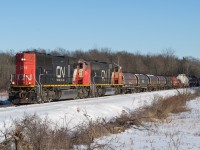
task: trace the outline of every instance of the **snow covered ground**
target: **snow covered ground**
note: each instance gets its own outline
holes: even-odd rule
[[[187,149],[196,150],[200,149],[200,98],[190,101],[189,101],[187,105],[192,111],[184,112],[180,114],[173,115],[164,122],[156,123],[146,123],[146,128],[140,127],[137,129],[133,128],[129,129],[122,133],[100,138],[95,140],[95,144],[107,144],[106,149],[112,149],[119,150],[123,149],[127,150],[138,149],[145,149],[168,150],[185,150]]]
[[[81,123],[85,122],[88,118],[93,120],[101,118],[108,120],[120,115],[124,111],[129,112],[134,110],[145,105],[150,105],[151,103],[156,97],[161,96],[165,97],[174,95],[179,94],[177,90],[163,90],[165,91],[148,92],[131,94],[111,96],[97,98],[93,98],[76,100],[55,102],[42,104],[26,105],[14,107],[0,108],[0,131],[4,130],[4,123],[8,128],[11,124],[12,120],[19,119],[24,117],[24,115],[31,115],[36,114],[41,117],[46,117],[50,118],[52,122],[57,123],[61,126],[67,126],[73,129],[75,127]],[[149,149],[154,148],[163,149],[168,149],[174,142],[181,140],[180,146],[183,146],[182,141],[184,141],[185,145],[192,148],[199,145],[197,140],[200,140],[199,136],[200,132],[200,127],[197,126],[200,125],[200,121],[199,108],[200,104],[198,100],[190,102],[189,105],[191,107],[195,107],[194,112],[188,112],[184,113],[179,116],[172,116],[177,118],[175,119],[170,119],[170,121],[162,125],[158,124],[153,124],[149,131],[141,128],[141,130],[131,129],[123,133],[111,136],[106,138],[110,139],[109,145],[115,149],[130,149],[134,148],[139,149]],[[198,87],[193,89],[187,90],[187,92],[193,92],[200,89]],[[105,138],[101,139],[96,140],[101,143],[105,142]],[[192,138],[192,142],[188,141],[189,138]],[[184,92],[186,89],[178,90]],[[185,119],[190,115],[189,120]],[[175,123],[176,120],[181,120]],[[187,145],[188,142],[192,144]],[[180,128],[174,128],[178,126]],[[122,147],[125,145],[127,147]],[[146,124],[149,126],[150,124]],[[183,132],[183,130],[187,132]]]
[[[7,98],[8,98],[6,93],[2,93],[2,95],[0,92],[0,100],[7,100]]]

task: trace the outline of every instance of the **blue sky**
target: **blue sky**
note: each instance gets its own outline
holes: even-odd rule
[[[177,57],[190,56],[200,58],[200,0],[31,0],[0,0],[0,50],[6,51],[12,49],[18,51],[20,51],[31,48],[39,48],[50,49],[63,48],[69,50],[74,50],[79,49],[86,50],[96,48],[108,48],[115,51],[125,50],[131,52],[139,52],[142,54],[156,54],[161,53],[167,49],[173,49]]]

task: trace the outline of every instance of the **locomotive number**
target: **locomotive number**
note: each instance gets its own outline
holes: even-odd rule
[[[27,70],[28,68],[28,66],[19,66],[19,69],[22,70]]]

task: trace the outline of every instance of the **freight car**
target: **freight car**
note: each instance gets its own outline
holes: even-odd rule
[[[179,82],[177,78],[176,77],[164,76],[159,76],[144,74],[125,73],[124,73],[122,73],[123,77],[123,82],[122,93],[132,93],[137,92],[150,91],[161,90],[166,89],[179,88]]]
[[[68,99],[83,98],[91,96],[100,96],[113,94],[118,93],[121,85],[119,79],[122,75],[118,72],[114,72],[115,70],[119,71],[112,64],[108,64],[103,62],[93,61],[79,61],[78,65],[70,61],[70,58],[62,56],[54,56],[46,54],[35,52],[24,52],[16,54],[16,74],[11,75],[11,83],[9,89],[9,98],[14,104],[29,103],[37,103],[63,99]]]
[[[175,88],[179,88],[180,86],[180,81],[176,78],[178,77],[173,76],[171,77],[172,83],[172,87]]]
[[[123,76],[122,80],[123,82],[122,93],[131,93],[138,92],[147,91],[148,81],[149,83],[148,77],[146,75],[142,74],[125,73],[124,73],[121,75]]]

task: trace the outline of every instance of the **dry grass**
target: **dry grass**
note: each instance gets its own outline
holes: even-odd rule
[[[141,122],[150,122],[161,121],[167,118],[169,114],[174,113],[178,113],[187,111],[191,111],[186,107],[186,102],[190,100],[197,98],[195,97],[200,97],[200,92],[197,92],[193,94],[189,93],[187,91],[183,93],[178,92],[180,93],[178,95],[166,98],[158,97],[155,98],[152,105],[150,106],[143,107],[132,114],[136,116],[136,118],[140,118]]]
[[[200,136],[200,133],[195,133],[194,136]]]
[[[30,116],[25,116],[22,120],[14,121],[13,126],[15,128],[10,128],[4,135],[5,139],[0,145],[0,149],[1,149],[32,150],[32,149],[36,150],[65,149],[73,149],[77,145],[84,145],[88,149],[105,149],[109,147],[109,143],[102,145],[94,145],[94,139],[112,134],[123,132],[127,129],[134,126],[136,128],[142,126],[144,122],[154,121],[161,121],[167,118],[170,113],[177,113],[189,110],[186,107],[186,101],[193,99],[200,96],[200,93],[190,94],[179,93],[179,95],[171,97],[165,99],[161,97],[156,97],[152,105],[151,106],[147,106],[134,112],[130,114],[124,112],[117,118],[111,121],[107,122],[105,120],[101,119],[93,121],[94,120],[90,119],[85,115],[87,122],[82,124],[77,127],[77,129],[72,131],[67,128],[56,128],[52,129],[51,123],[47,117],[42,119],[36,115]]]

